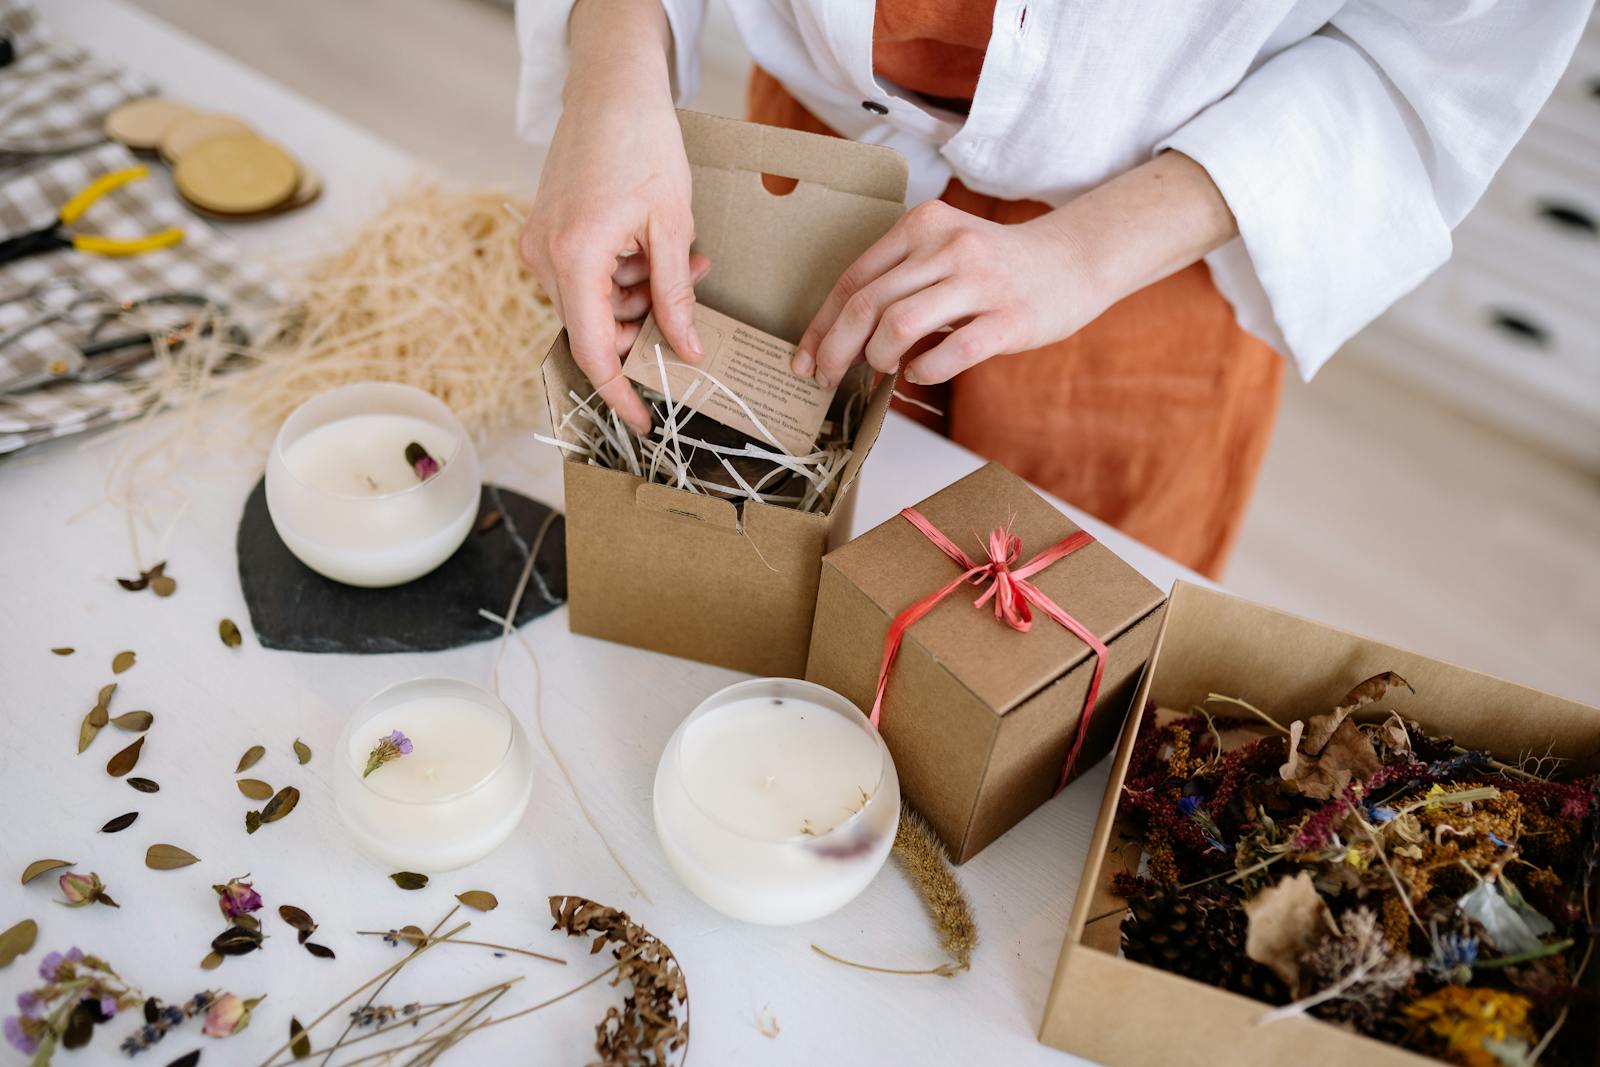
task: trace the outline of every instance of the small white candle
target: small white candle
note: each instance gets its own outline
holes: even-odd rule
[[[393,869],[429,872],[454,869],[475,862],[501,844],[521,822],[532,788],[531,750],[525,733],[505,705],[483,689],[455,679],[421,678],[384,689],[354,714],[336,749],[344,764],[335,782],[335,800],[342,819],[361,850]],[[410,741],[411,753],[391,759],[364,776],[373,748],[396,730]]]
[[[324,392],[303,404],[286,421],[271,452],[267,469],[267,502],[272,521],[288,548],[309,567],[334,580],[357,586],[389,586],[409,581],[436,568],[462,544],[477,514],[480,489],[477,455],[463,427],[445,405],[425,392],[397,383],[356,383]],[[437,472],[423,480],[405,456],[410,444],[420,444],[438,464]]]
[[[861,712],[839,695],[812,683],[790,679],[757,679],[733,685],[706,700],[680,725],[663,751],[654,786],[654,812],[657,832],[669,862],[686,885],[707,904],[734,918],[765,924],[794,924],[824,916],[852,900],[876,875],[891,849],[900,809],[898,780],[889,752]]]

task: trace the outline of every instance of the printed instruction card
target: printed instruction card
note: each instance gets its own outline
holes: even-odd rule
[[[836,389],[823,389],[813,379],[796,377],[789,369],[795,346],[697,302],[694,319],[704,350],[704,360],[691,366],[680,360],[662,335],[652,315],[646,319],[622,369],[626,378],[662,393],[661,370],[656,361],[655,346],[659,344],[674,405],[698,382],[685,405],[770,447],[770,442],[740,406],[695,369],[704,370],[741,399],[791,456],[811,453]]]

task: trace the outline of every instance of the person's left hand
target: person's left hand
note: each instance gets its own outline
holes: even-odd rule
[[[914,207],[844,272],[802,337],[791,365],[794,373],[828,387],[838,383],[852,364],[863,357],[877,371],[892,373],[915,343],[948,327],[952,331],[904,367],[904,378],[918,384],[940,383],[992,356],[1029,350],[1070,336],[1110,304],[1088,266],[1081,242],[1057,211],[1016,226],[987,221],[936,200]]]

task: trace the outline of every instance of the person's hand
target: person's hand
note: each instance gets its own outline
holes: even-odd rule
[[[1055,210],[1020,225],[999,225],[934,200],[914,207],[844,272],[801,338],[791,365],[794,373],[827,387],[837,384],[852,365],[863,357],[875,370],[890,374],[922,339],[949,330],[934,345],[909,360],[902,373],[913,384],[938,384],[991,357],[1030,350],[1068,337],[1122,297],[1192,263],[1237,234],[1236,223],[1216,187],[1201,166],[1178,152],[1166,152]]]
[[[568,332],[575,362],[597,388],[602,399],[638,433],[649,432],[650,412],[620,370],[620,358],[631,348],[646,312],[653,311],[667,341],[684,360],[699,360],[703,350],[693,324],[694,286],[711,267],[707,258],[689,251],[694,234],[690,203],[690,175],[665,71],[666,25],[660,4],[650,0],[653,19],[626,12],[626,5],[578,4],[571,25],[572,74],[566,86],[564,110],[549,150],[532,210],[520,237],[520,254],[553,303]]]

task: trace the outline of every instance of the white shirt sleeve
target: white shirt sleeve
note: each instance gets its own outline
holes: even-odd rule
[[[568,45],[568,21],[576,0],[515,0],[515,22],[521,57],[517,102],[517,124],[520,137],[535,144],[546,144],[552,138],[561,108],[561,94],[570,65]],[[698,91],[700,79],[701,39],[707,0],[661,0],[672,36],[673,52],[669,66],[674,100],[681,106]]]
[[[1206,258],[1216,283],[1246,328],[1292,358],[1308,379],[1340,345],[1443,263],[1451,252],[1450,230],[1466,215],[1554,87],[1582,31],[1592,0],[1359,0],[1348,5],[1322,30],[1275,55],[1156,147],[1178,149],[1204,166],[1236,216],[1241,237]]]

